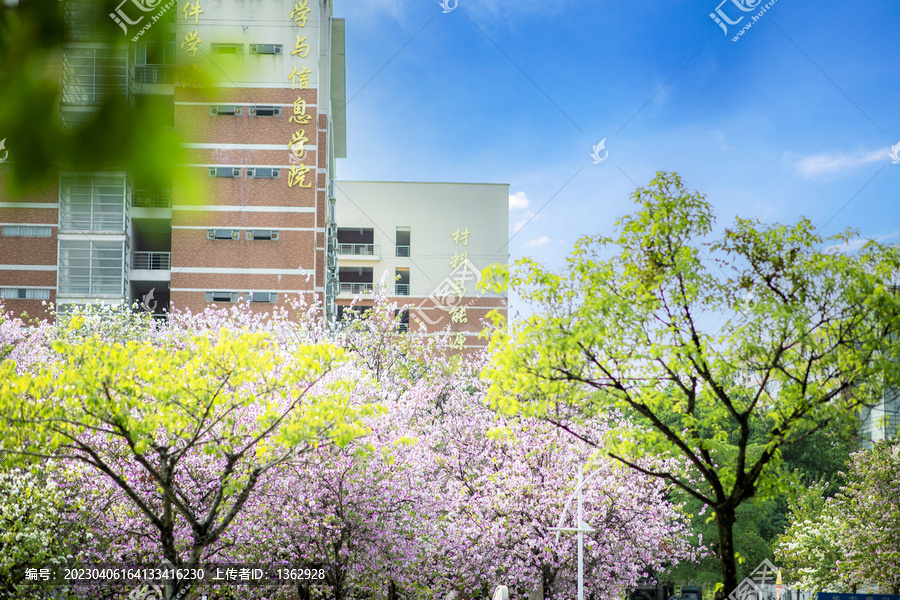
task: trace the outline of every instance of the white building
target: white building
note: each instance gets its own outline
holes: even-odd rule
[[[339,311],[350,304],[355,296],[369,293],[382,281],[389,285],[388,295],[399,304],[410,304],[411,327],[424,325],[429,332],[450,328],[467,347],[480,345],[476,337],[482,319],[493,309],[506,310],[505,296],[492,292],[480,293],[480,272],[491,264],[507,264],[509,184],[336,181],[335,188],[338,247]]]

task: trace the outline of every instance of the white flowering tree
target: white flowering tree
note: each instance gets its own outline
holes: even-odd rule
[[[73,557],[66,553],[74,533],[71,526],[81,520],[75,516],[83,507],[77,500],[67,498],[64,481],[59,481],[59,476],[52,465],[47,464],[26,469],[20,468],[0,470],[0,598],[19,600],[26,597],[25,568],[48,567],[62,563]]]
[[[855,591],[859,585],[877,585],[896,594],[900,593],[900,513],[900,461],[895,458],[894,449],[900,447],[897,443],[881,442],[872,449],[854,453],[848,465],[847,482],[834,498],[824,499],[821,495],[822,488],[813,488],[791,507],[791,525],[779,541],[775,554],[805,589]]]
[[[806,490],[794,501],[790,503],[791,523],[786,532],[779,538],[775,553],[779,561],[789,572],[792,580],[801,588],[814,590],[835,589],[842,592],[854,592],[858,585],[840,569],[846,535],[846,524],[836,512],[834,504],[826,502],[823,493],[825,485],[820,483],[812,486]]]

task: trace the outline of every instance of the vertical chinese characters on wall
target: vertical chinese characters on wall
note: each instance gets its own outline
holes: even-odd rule
[[[472,264],[468,261],[468,250],[461,251],[457,250],[449,261],[449,265],[453,270],[451,280],[456,301],[450,308],[451,323],[463,324],[468,323],[467,306],[461,303],[466,293],[466,284],[470,280],[468,265]],[[457,247],[462,246],[467,248],[470,231],[467,226],[463,230],[457,229],[451,234],[451,238]],[[465,344],[465,334],[459,331],[451,340],[451,346],[462,351]]]
[[[203,87],[202,70],[195,64],[191,63],[182,67],[179,71],[179,80],[181,87],[186,88],[192,87],[197,88]],[[193,29],[184,34],[180,47],[189,59],[195,59],[199,51],[199,46],[202,40],[197,29]],[[181,11],[186,26],[194,25],[195,27],[199,25],[200,14],[205,13],[201,5],[201,0],[192,3],[191,0],[186,1]]]
[[[311,116],[307,114],[306,100],[302,96],[302,90],[307,90],[310,86],[309,79],[312,72],[306,65],[294,65],[287,79],[291,82],[291,89],[298,91],[298,96],[294,102],[293,113],[289,119],[293,129],[298,128],[293,131],[288,145],[290,166],[287,181],[289,188],[299,188],[308,189],[312,188],[312,182],[306,180],[311,168],[303,163],[306,153],[306,146],[309,140],[304,128],[311,120]],[[301,59],[308,59],[310,52],[310,46],[307,42],[307,36],[301,35],[305,31],[311,10],[308,5],[308,0],[298,0],[290,13],[290,18],[300,30],[296,35],[296,45],[289,55]]]

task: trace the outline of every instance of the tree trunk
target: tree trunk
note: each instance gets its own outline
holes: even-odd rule
[[[343,574],[340,570],[340,566],[336,566],[334,570],[335,572],[333,592],[334,590],[334,600],[344,600],[343,578]]]
[[[716,510],[716,519],[719,537],[719,549],[721,564],[722,579],[724,586],[724,595],[726,599],[738,586],[733,535],[733,529],[736,519],[734,507],[724,507],[718,506]]]
[[[392,579],[389,584],[388,591],[388,600],[398,600],[397,588],[394,580]]]
[[[311,596],[309,586],[300,584],[298,584],[298,596],[300,600],[310,600]]]

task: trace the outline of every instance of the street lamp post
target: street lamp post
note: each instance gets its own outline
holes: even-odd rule
[[[584,600],[583,547],[583,535],[596,530],[583,521],[583,498],[582,493],[583,487],[600,471],[596,470],[585,479],[583,475],[584,467],[579,466],[578,476],[576,489],[569,496],[560,517],[558,526],[550,529],[557,531],[556,539],[558,543],[561,532],[566,531],[575,532],[577,537],[577,560],[578,564],[577,583],[577,600]],[[572,528],[563,527],[562,525],[573,499],[573,495],[577,501],[576,522],[576,527]]]

